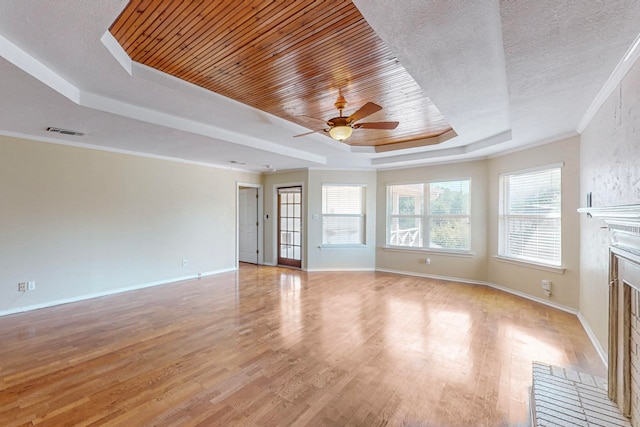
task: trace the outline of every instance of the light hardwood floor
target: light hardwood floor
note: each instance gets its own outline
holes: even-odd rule
[[[482,286],[382,273],[352,272],[308,273],[287,269],[242,265],[238,272],[140,290],[0,318],[0,426],[36,425],[181,426],[325,425],[482,426],[511,426],[527,424],[531,363],[535,360],[605,376],[605,369],[575,316]]]

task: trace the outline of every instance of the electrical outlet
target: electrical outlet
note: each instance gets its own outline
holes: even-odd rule
[[[551,292],[551,281],[549,280],[542,280],[542,285],[541,285],[543,290]]]
[[[188,261],[187,259],[183,259],[182,261],[182,265],[183,267],[187,267],[188,265]]]
[[[426,265],[430,265],[431,263],[431,262],[430,258],[426,258],[425,263]]]
[[[34,281],[29,281],[27,284],[27,289],[28,291],[32,291],[36,290],[36,282]]]
[[[27,290],[27,283],[25,282],[20,282],[18,285],[18,291],[21,292],[26,292]]]

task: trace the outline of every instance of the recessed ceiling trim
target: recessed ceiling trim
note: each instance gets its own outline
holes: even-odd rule
[[[162,126],[176,129],[226,141],[253,148],[269,151],[286,156],[321,164],[327,164],[327,157],[288,147],[214,126],[165,113],[160,111],[138,106],[82,90],[60,76],[33,57],[0,35],[0,55],[16,66],[78,105]],[[113,51],[109,51],[113,56]]]
[[[111,54],[124,69],[129,75],[132,75],[132,62],[130,58],[127,54],[122,47],[112,35],[109,31],[106,31],[100,39],[103,44]]]
[[[407,162],[417,162],[437,158],[452,156],[459,156],[469,154],[497,144],[509,141],[513,138],[510,130],[509,130],[471,144],[465,146],[413,153],[395,156],[372,159],[373,165],[382,165]]]
[[[14,65],[72,101],[78,104],[80,96],[80,90],[75,86],[60,76],[52,70],[4,37],[0,34],[0,55]]]
[[[437,145],[459,135],[453,130],[448,131],[443,134],[430,138],[418,140],[413,140],[401,143],[397,143],[392,145],[382,145],[374,147],[376,153],[382,153],[396,150],[414,148]]]
[[[81,97],[82,101],[81,105],[158,125],[213,138],[219,139],[249,147],[268,151],[286,156],[321,164],[327,164],[327,157],[291,148],[222,128],[155,110],[127,103],[88,92],[83,92]]]

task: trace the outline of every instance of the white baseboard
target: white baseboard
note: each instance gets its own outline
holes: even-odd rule
[[[577,316],[579,312],[575,309],[561,304],[556,303],[552,301],[530,295],[520,291],[515,290],[495,284],[490,283],[486,285],[495,289],[521,297],[550,307],[558,309]]]
[[[582,325],[589,338],[596,350],[601,359],[606,367],[608,368],[608,356],[606,352],[593,332],[589,324],[582,314],[583,313],[578,313],[577,317]]]
[[[374,272],[377,270],[373,268],[343,268],[345,269],[339,268],[311,268],[303,269],[303,271],[310,272],[330,272],[334,271],[338,272],[342,271],[349,272]],[[278,267],[279,265],[275,263],[265,262],[261,265],[274,267]]]
[[[442,276],[430,274],[421,273],[406,271],[397,270],[389,269],[381,269],[379,268],[375,271],[397,274],[419,277],[429,278],[433,279],[451,281],[473,284],[484,285],[489,285],[487,282],[446,276]]]
[[[508,293],[530,300],[567,312],[575,315],[579,314],[577,310],[573,308],[547,300],[533,296],[520,291],[515,290],[495,284],[494,283],[454,277],[433,275],[429,274],[409,272],[387,269],[377,269],[377,271],[399,274],[420,277],[451,281],[486,286]]]
[[[374,272],[377,270],[374,268],[312,268],[305,271],[310,272]]]
[[[94,298],[111,295],[167,284],[209,276],[237,270],[233,268],[224,269],[188,275],[162,280],[144,283],[121,288],[112,289],[105,291],[88,294],[36,304],[18,307],[0,311],[0,317],[3,316],[35,310]]]

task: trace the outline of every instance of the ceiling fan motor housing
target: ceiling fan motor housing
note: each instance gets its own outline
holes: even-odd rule
[[[332,127],[347,126],[351,126],[352,121],[348,119],[350,118],[349,117],[345,117],[339,116],[341,117],[337,117],[330,119],[327,123],[328,125]]]

